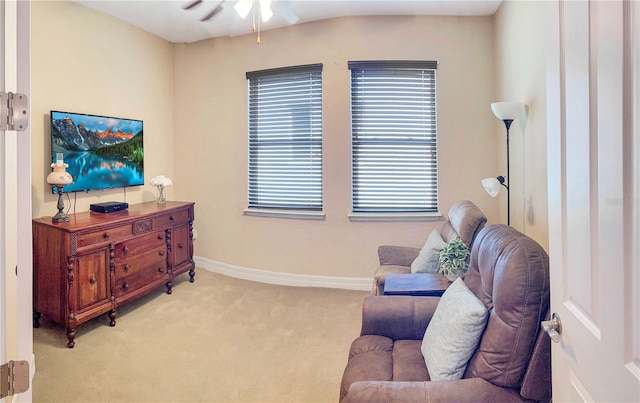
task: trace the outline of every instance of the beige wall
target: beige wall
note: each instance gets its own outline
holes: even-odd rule
[[[527,104],[526,118],[522,118],[513,124],[510,133],[511,177],[511,225],[538,241],[548,251],[548,232],[546,134],[546,86],[544,45],[545,37],[546,3],[511,0],[503,2],[495,15],[496,87],[496,100],[520,101]],[[496,143],[502,152],[500,156],[501,168],[505,173],[505,126],[495,118]],[[506,198],[501,195],[501,215],[506,221]]]
[[[32,1],[31,81],[32,139],[32,183],[33,217],[56,214],[57,197],[53,195],[45,179],[51,168],[49,122],[50,109],[138,119],[144,120],[145,142],[145,181],[156,175],[162,174],[170,177],[174,176],[173,139],[173,47],[170,43],[114,18],[79,5],[64,1]],[[134,203],[154,199],[154,188],[146,185],[123,190],[95,191],[87,193],[77,193],[76,211],[87,211],[90,203],[113,200]],[[173,189],[168,188],[168,198],[174,198]],[[75,199],[71,194],[71,205]]]
[[[442,222],[350,222],[350,114],[348,61],[383,59],[437,60],[438,134],[440,207],[443,214],[458,200],[469,199],[475,202],[494,223],[498,220],[498,202],[487,195],[480,185],[481,178],[496,175],[498,168],[498,152],[495,147],[496,123],[489,106],[495,90],[493,17],[353,17],[327,20],[263,32],[261,45],[256,45],[254,35],[213,39],[190,44],[175,44],[175,140],[174,145],[176,196],[196,202],[196,255],[212,260],[239,266],[286,273],[369,278],[377,264],[376,250],[379,244],[422,246],[430,230]],[[246,206],[247,170],[247,71],[309,63],[323,63],[324,200],[326,221],[311,221],[242,216]]]

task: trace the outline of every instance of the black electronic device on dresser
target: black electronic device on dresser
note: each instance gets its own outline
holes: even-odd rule
[[[90,204],[90,210],[94,212],[104,213],[108,213],[113,212],[126,210],[128,207],[128,203],[124,202],[105,202],[101,203]]]

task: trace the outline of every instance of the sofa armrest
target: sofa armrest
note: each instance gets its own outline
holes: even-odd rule
[[[384,402],[410,402],[414,403],[423,402],[435,403],[440,402],[480,403],[485,402],[511,402],[524,401],[515,389],[503,388],[492,384],[481,378],[470,378],[450,381],[406,382],[382,381],[364,381],[354,382],[350,387],[347,394],[341,403],[365,402],[369,403]]]
[[[434,313],[440,297],[380,296],[366,296],[364,302],[361,335],[379,335],[388,337],[394,340],[406,339],[419,340],[423,338],[426,328]]]
[[[381,245],[378,249],[378,254],[380,265],[394,265],[410,267],[412,262],[418,255],[421,248],[388,245]]]

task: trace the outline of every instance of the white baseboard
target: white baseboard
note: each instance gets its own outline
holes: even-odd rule
[[[241,267],[196,256],[195,255],[194,260],[197,267],[213,272],[236,278],[270,284],[303,287],[315,287],[343,289],[367,291],[371,290],[373,282],[373,278],[334,277],[326,276],[306,275],[267,271],[263,270]]]

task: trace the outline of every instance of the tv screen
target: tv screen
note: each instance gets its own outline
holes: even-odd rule
[[[51,142],[52,162],[56,162],[58,152],[63,154],[64,163],[68,164],[67,170],[73,178],[73,183],[64,187],[65,192],[87,191],[140,185],[144,185],[143,121],[139,120],[93,115],[56,111],[51,111]]]

